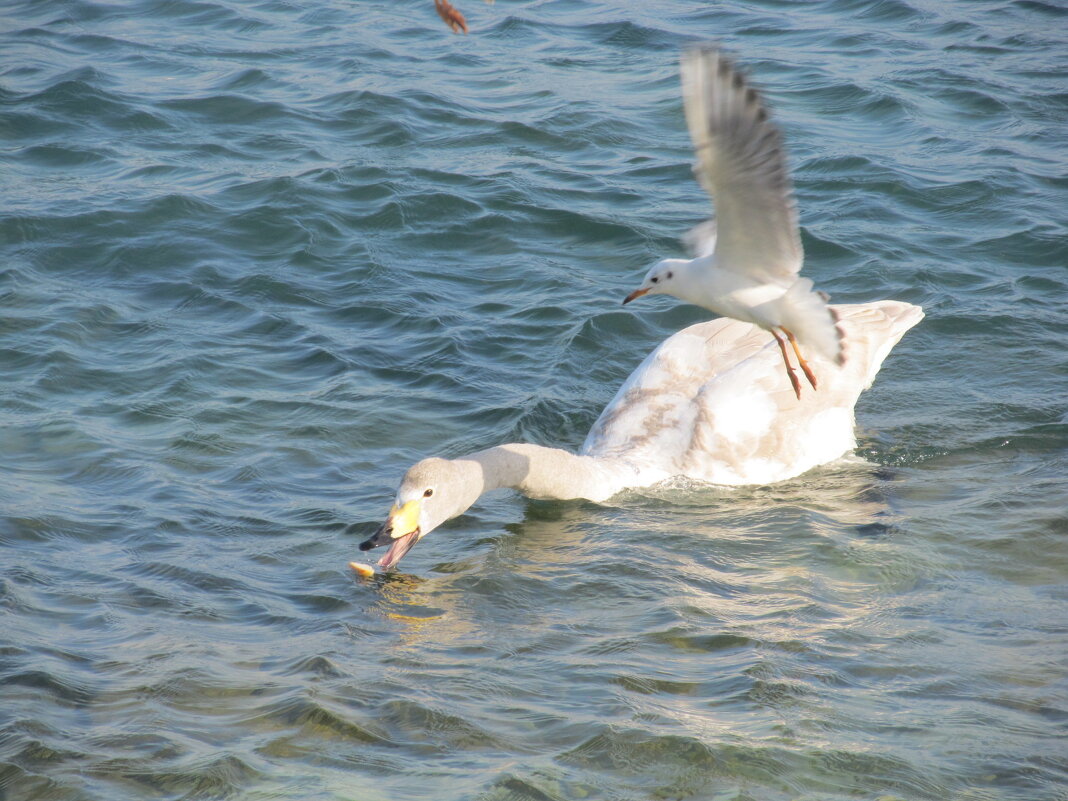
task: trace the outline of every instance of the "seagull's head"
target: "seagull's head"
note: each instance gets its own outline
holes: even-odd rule
[[[384,524],[369,538],[360,544],[360,550],[365,551],[388,544],[388,549],[378,562],[378,567],[389,571],[424,536],[447,520],[461,514],[475,502],[483,487],[479,465],[471,461],[430,458],[416,463],[405,474]]]
[[[678,296],[678,281],[689,261],[681,259],[664,259],[653,265],[648,271],[641,285],[623,300],[623,305],[647,294],[665,294]]]

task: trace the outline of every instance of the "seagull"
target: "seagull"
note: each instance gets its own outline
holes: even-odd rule
[[[850,359],[842,365],[827,364],[821,391],[798,398],[782,383],[779,355],[759,326],[724,317],[693,325],[668,337],[636,368],[595,422],[578,453],[527,443],[504,444],[455,459],[427,458],[413,465],[403,477],[385,523],[359,547],[361,551],[389,545],[377,564],[378,571],[390,571],[417,542],[442,523],[465,512],[484,492],[509,487],[533,498],[603,502],[625,489],[642,488],[677,477],[715,485],[766,484],[789,479],[855,449],[854,406],[861,392],[870,386],[891,348],[924,316],[921,307],[888,299],[872,303],[832,306],[850,348]],[[363,576],[375,575],[375,566],[353,561],[350,566]]]
[[[724,54],[712,46],[702,46],[687,51],[680,62],[685,115],[697,159],[693,171],[714,202],[715,218],[695,228],[688,237],[694,259],[662,259],[649,269],[640,287],[624,298],[624,305],[644,295],[666,294],[724,316],[754,324],[771,333],[777,343],[794,393],[800,400],[801,386],[787,349],[788,343],[813,390],[817,388],[817,377],[801,351],[814,352],[840,366],[844,360],[843,335],[826,294],[814,290],[812,280],[799,276],[803,258],[792,185],[779,132],[756,90]]]

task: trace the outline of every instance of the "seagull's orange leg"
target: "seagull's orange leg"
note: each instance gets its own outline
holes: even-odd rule
[[[775,328],[771,328],[770,330],[774,337],[780,348],[788,376],[793,387],[797,399],[800,400],[801,390],[800,383],[796,375],[796,372],[790,362],[786,348],[786,342],[782,336],[777,332]]]
[[[798,343],[793,333],[788,329],[781,327],[781,329],[785,334],[789,340],[797,357],[799,363],[813,389],[817,389],[817,381],[814,374],[801,354]]]

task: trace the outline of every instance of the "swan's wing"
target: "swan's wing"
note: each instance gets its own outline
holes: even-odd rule
[[[684,477],[721,485],[766,484],[792,477],[820,463],[832,460],[853,447],[852,403],[844,410],[831,403],[823,382],[819,392],[805,393],[799,402],[785,374],[778,349],[768,332],[734,319],[723,318],[689,327],[667,339],[631,376],[591,430],[584,452],[591,456],[624,460],[640,474]]]
[[[779,131],[770,118],[757,92],[747,82],[745,78],[716,48],[694,48],[683,55],[681,70],[685,115],[696,153],[695,171],[699,181],[712,198],[717,219],[716,264],[766,282],[783,282],[800,272],[803,256],[798,230],[798,217]]]
[[[843,367],[817,356],[810,361],[820,380],[820,389],[796,398],[784,371],[781,356],[770,334],[748,323],[723,318],[689,327],[665,340],[630,376],[590,431],[582,452],[590,456],[621,459],[648,475],[683,476],[718,484],[762,484],[787,479],[838,457],[855,447],[853,409],[859,394],[870,385],[887,354],[906,331],[924,317],[919,307],[890,300],[876,303],[834,306],[850,348],[850,358]]]
[[[589,432],[581,452],[593,456],[626,459],[640,467],[659,467],[666,477],[682,474],[683,457],[692,447],[691,441],[700,410],[699,398],[706,384],[715,383],[722,373],[730,371],[735,365],[756,353],[770,341],[770,336],[755,327],[727,318],[718,319],[695,325],[674,334],[648,355],[623,384]]]

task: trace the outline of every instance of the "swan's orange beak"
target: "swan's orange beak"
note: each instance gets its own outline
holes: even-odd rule
[[[628,295],[623,301],[623,306],[630,302],[646,294],[650,291],[650,288],[639,288]]]

